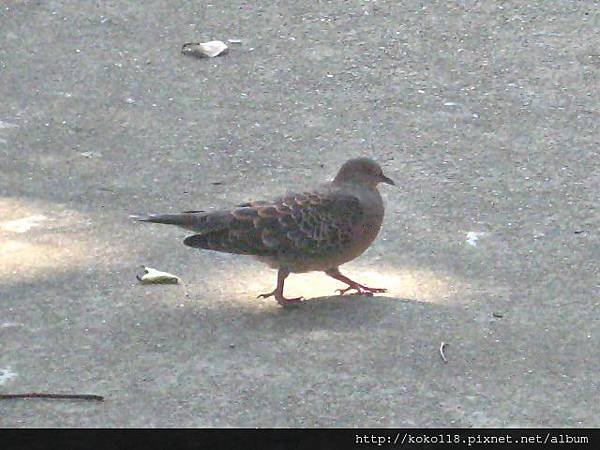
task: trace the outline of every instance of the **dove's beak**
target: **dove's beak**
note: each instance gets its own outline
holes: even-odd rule
[[[381,175],[381,179],[380,180],[381,182],[386,184],[393,185],[395,186],[395,182],[391,179],[385,176],[386,175]]]

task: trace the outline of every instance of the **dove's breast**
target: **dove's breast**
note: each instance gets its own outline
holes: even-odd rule
[[[383,202],[378,191],[375,189],[364,196],[367,197],[360,200],[363,208],[363,214],[362,218],[353,228],[353,237],[352,241],[348,246],[348,255],[350,258],[343,262],[347,262],[361,255],[371,244],[375,239],[380,231],[384,215],[384,211]]]

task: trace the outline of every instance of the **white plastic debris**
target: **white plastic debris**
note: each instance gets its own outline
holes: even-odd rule
[[[86,158],[100,157],[102,155],[93,151],[87,151],[85,152],[80,153],[80,155],[85,157]]]
[[[17,377],[17,373],[12,371],[10,367],[3,367],[5,368],[0,368],[0,385],[4,384],[12,379]]]
[[[182,46],[182,53],[187,54],[198,57],[206,57],[210,58],[223,55],[228,52],[228,46],[224,42],[216,40],[203,43],[187,43]]]
[[[175,275],[165,272],[160,271],[149,267],[144,267],[144,273],[142,276],[136,275],[136,277],[141,283],[146,284],[177,284],[181,282],[181,279]]]
[[[468,245],[474,246],[478,245],[476,243],[481,236],[485,235],[485,232],[477,232],[471,231],[466,233],[467,237],[466,241]]]

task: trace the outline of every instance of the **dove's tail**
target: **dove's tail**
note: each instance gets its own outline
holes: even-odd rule
[[[146,215],[132,215],[129,217],[137,221],[146,222],[169,224],[183,226],[187,224],[190,220],[190,214],[150,214]]]
[[[137,215],[131,215],[130,218],[143,222],[147,222],[165,224],[175,225],[200,233],[204,233],[214,231],[223,227],[224,225],[221,214],[215,213],[210,214],[200,211],[195,211],[176,214],[159,214]]]

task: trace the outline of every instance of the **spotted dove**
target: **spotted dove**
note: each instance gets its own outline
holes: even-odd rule
[[[368,248],[379,232],[384,214],[384,206],[376,184],[381,182],[394,185],[393,181],[384,175],[380,166],[373,160],[366,158],[350,159],[342,166],[334,180],[313,190],[287,194],[270,201],[258,201],[242,204],[230,210],[222,210],[210,213],[201,212],[140,216],[131,216],[141,221],[177,225],[196,233],[184,239],[184,244],[191,247],[254,256],[274,268],[278,269],[277,286],[272,292],[259,295],[264,298],[272,296],[282,305],[297,303],[303,298],[285,298],[283,294],[284,281],[289,274],[323,270],[327,275],[347,284],[347,288],[338,290],[342,295],[350,289],[367,296],[387,290],[368,287],[356,282],[341,274],[338,266],[356,258]]]

